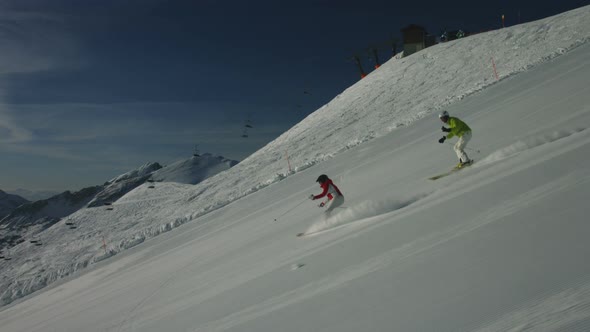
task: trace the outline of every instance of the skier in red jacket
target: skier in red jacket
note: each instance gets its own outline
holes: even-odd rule
[[[321,194],[315,195],[311,194],[309,198],[312,200],[320,199],[326,196],[328,197],[328,201],[322,203],[318,206],[323,207],[328,203],[328,207],[325,212],[328,217],[334,209],[340,206],[344,203],[344,197],[339,189],[327,175],[321,174],[315,182],[319,182],[321,187],[323,190]]]

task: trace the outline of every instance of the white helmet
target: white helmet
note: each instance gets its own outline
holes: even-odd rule
[[[447,111],[443,111],[443,112],[439,114],[439,118],[449,117],[449,113]]]

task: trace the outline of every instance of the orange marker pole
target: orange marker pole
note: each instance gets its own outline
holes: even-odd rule
[[[286,152],[286,158],[288,163],[289,173],[293,172],[292,171],[290,163],[289,154],[288,156],[288,152],[286,149],[285,154]]]
[[[491,59],[492,63],[495,76],[498,81],[499,79],[499,77],[497,72],[496,65],[494,61],[493,56]]]

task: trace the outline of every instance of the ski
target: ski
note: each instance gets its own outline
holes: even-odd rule
[[[305,237],[311,235],[315,235],[321,233],[326,230],[322,230],[320,231],[316,231],[308,233],[304,232],[299,233],[298,232],[297,237]]]
[[[329,228],[327,229],[320,230],[316,231],[313,231],[308,233],[306,232],[302,232],[297,234],[297,237],[306,237],[311,235],[315,235],[326,232],[327,231],[331,229]]]
[[[436,180],[445,177],[463,169],[469,166],[473,165],[474,161],[473,160],[468,164],[466,164],[459,168],[457,167],[455,167],[449,171],[441,174],[439,174],[429,178],[431,180]]]
[[[429,180],[436,180],[442,178],[451,174],[458,170],[459,169],[453,169],[453,170],[443,173],[439,174],[429,178]]]

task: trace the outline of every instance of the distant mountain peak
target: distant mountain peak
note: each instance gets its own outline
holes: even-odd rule
[[[138,168],[120,175],[114,178],[107,182],[107,184],[111,184],[131,179],[141,177],[148,175],[157,170],[163,168],[160,164],[156,162],[148,162]]]
[[[215,156],[209,153],[204,153],[198,156],[195,156],[175,162],[167,166],[162,166],[156,162],[149,162],[132,171],[127,172],[116,177],[105,183],[104,188],[88,205],[88,207],[95,207],[100,206],[107,202],[114,202],[123,196],[148,180],[152,180],[160,182],[175,182],[189,184],[196,184],[206,179],[230,168],[236,165],[238,161],[227,159],[221,156]]]
[[[58,192],[47,190],[32,190],[22,189],[18,188],[20,189],[9,190],[5,193],[7,193],[19,196],[28,200],[29,201],[35,201],[49,198],[57,194],[58,194]]]
[[[8,215],[14,210],[20,206],[29,202],[28,200],[24,198],[17,195],[9,194],[1,190],[0,191],[0,220],[1,220]]]
[[[193,156],[190,158],[181,160],[171,164],[158,170],[153,173],[151,178],[156,181],[173,182],[189,184],[196,184],[208,178],[226,170],[229,169],[239,163],[238,161],[228,159],[222,156],[215,156],[209,153],[204,153],[199,156]]]

